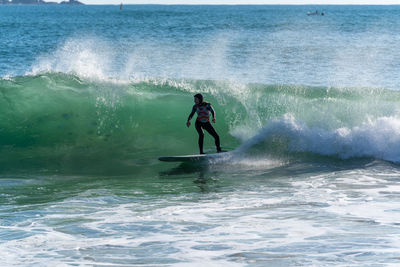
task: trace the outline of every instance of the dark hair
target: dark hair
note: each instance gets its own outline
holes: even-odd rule
[[[202,94],[198,93],[199,94],[194,95],[194,97],[199,99],[200,103],[200,105],[203,101],[203,97]]]

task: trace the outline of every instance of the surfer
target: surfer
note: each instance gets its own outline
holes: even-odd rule
[[[217,133],[213,127],[210,122],[210,112],[213,117],[212,122],[216,124],[215,113],[210,103],[203,101],[203,96],[200,94],[195,94],[194,99],[195,105],[194,105],[186,123],[188,128],[191,124],[190,120],[191,120],[195,112],[197,112],[197,117],[195,127],[199,135],[198,143],[200,151],[200,154],[204,154],[203,149],[204,134],[203,129],[205,129],[208,133],[214,137],[217,150],[218,153],[222,151],[220,145],[220,141],[219,137]]]

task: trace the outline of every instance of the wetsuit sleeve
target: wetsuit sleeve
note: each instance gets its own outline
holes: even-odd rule
[[[213,117],[214,119],[215,117],[215,112],[211,105],[212,104],[208,104],[207,108],[211,113]]]
[[[188,122],[189,121],[191,120],[193,116],[196,111],[196,106],[194,105],[190,114],[188,118]]]

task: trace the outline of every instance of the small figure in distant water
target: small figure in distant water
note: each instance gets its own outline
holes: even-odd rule
[[[308,12],[307,14],[308,16],[313,15],[318,15],[319,13],[317,9],[315,12]]]
[[[217,133],[213,127],[210,122],[210,112],[213,117],[212,122],[216,124],[215,113],[210,103],[203,101],[203,96],[200,94],[195,94],[194,99],[195,105],[194,105],[186,123],[188,128],[191,124],[190,120],[191,120],[195,112],[197,112],[197,117],[195,127],[199,135],[198,143],[200,151],[200,154],[205,154],[203,150],[204,133],[203,130],[204,128],[210,135],[214,136],[216,148],[218,153],[222,151],[220,145],[220,141],[219,137]]]
[[[120,10],[122,10],[123,6],[122,2],[120,5]]]

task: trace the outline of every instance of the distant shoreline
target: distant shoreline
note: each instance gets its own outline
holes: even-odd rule
[[[79,1],[75,0],[63,1],[59,3],[57,2],[48,2],[41,0],[10,0],[12,1],[6,0],[0,0],[0,5],[85,5],[85,4]]]
[[[322,6],[326,7],[327,6],[355,6],[353,7],[362,6],[367,6],[371,7],[378,6],[386,7],[391,6],[400,6],[400,4],[354,4],[356,3],[350,4],[320,4],[322,3],[316,4],[269,4],[265,3],[261,4],[192,4],[194,3],[187,4],[181,3],[177,4],[159,3],[148,4],[138,3],[129,3],[125,4],[123,3],[124,6],[289,6],[287,7],[296,6],[311,6],[315,7]],[[85,4],[81,2],[75,0],[69,1],[63,1],[59,3],[57,2],[48,2],[40,0],[18,0],[16,1],[0,0],[0,5],[78,5],[101,6],[117,6],[121,5],[116,3],[108,4]]]

